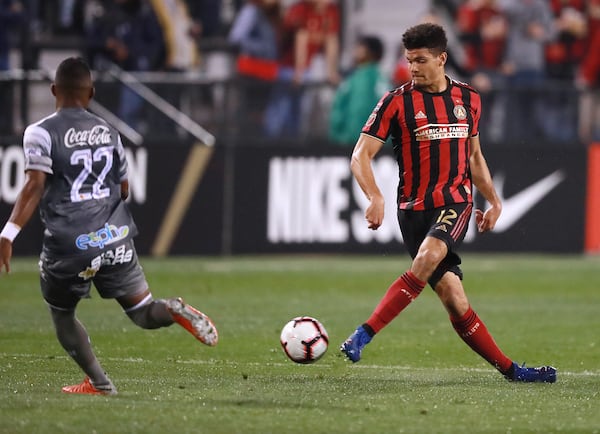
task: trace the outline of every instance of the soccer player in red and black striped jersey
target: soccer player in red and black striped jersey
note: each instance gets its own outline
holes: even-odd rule
[[[365,214],[369,229],[377,230],[384,218],[384,198],[374,179],[371,162],[388,138],[392,141],[399,166],[398,218],[404,241],[413,260],[410,269],[392,284],[369,318],[342,344],[341,351],[353,362],[359,361],[365,345],[419,295],[427,282],[434,289],[448,312],[454,329],[470,347],[511,381],[556,382],[556,369],[550,366],[527,368],[514,362],[500,350],[484,324],[471,307],[462,284],[461,260],[456,251],[465,236],[472,211],[472,189],[473,183],[491,206],[485,211],[475,210],[476,223],[480,232],[491,231],[500,215],[502,206],[480,147],[478,126],[481,110],[480,95],[472,88],[445,75],[447,37],[443,28],[427,22],[408,29],[402,37],[413,81],[383,95],[367,121],[353,151],[351,165],[353,174],[370,202]]]

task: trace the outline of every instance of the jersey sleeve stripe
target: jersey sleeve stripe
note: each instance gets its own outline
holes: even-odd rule
[[[53,174],[52,163],[52,158],[51,149],[52,151],[51,137],[48,131],[36,124],[27,127],[24,133],[23,140],[23,148],[25,160],[25,170],[35,170],[44,172],[49,174]]]
[[[369,117],[362,131],[363,132],[378,138],[383,141],[386,141],[390,132],[390,120],[394,117],[395,111],[394,106],[392,103],[394,99],[394,95],[389,92],[382,97]]]

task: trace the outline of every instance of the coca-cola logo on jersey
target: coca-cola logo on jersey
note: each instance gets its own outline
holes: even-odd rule
[[[96,146],[111,143],[111,135],[108,127],[101,125],[97,125],[88,130],[77,130],[74,128],[70,128],[66,133],[64,137],[64,143],[67,148],[71,148],[77,146]]]

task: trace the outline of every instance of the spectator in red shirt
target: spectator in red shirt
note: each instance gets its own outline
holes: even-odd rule
[[[507,21],[496,0],[466,0],[458,7],[456,19],[458,34],[464,47],[466,58],[462,69],[469,75],[468,79],[476,89],[480,91],[483,106],[487,108],[483,113],[480,123],[487,140],[497,142],[502,134],[502,127],[501,110],[497,110],[495,106],[499,104],[496,89],[502,86],[504,82],[504,77],[500,70],[502,65],[506,41],[507,29]]]
[[[577,79],[581,93],[579,112],[579,135],[581,140],[587,143],[594,141],[600,141],[600,56],[597,54],[600,53],[600,0],[590,0],[588,6],[588,27],[590,31],[588,40],[588,44],[583,58]]]
[[[594,33],[600,31],[600,0],[588,0],[587,17],[588,15],[588,27],[590,30],[590,36],[593,36]]]
[[[404,46],[400,45],[397,51],[397,60],[392,73],[392,83],[393,87],[398,87],[407,82],[411,81],[412,79],[409,68],[408,61],[406,60]]]
[[[327,79],[336,85],[340,80],[338,69],[339,41],[340,19],[338,5],[330,0],[301,0],[289,8],[284,19],[284,36],[281,62],[283,67],[289,67],[294,69],[293,79],[300,84],[304,79],[305,74],[315,56],[320,53],[325,53]]]
[[[552,0],[549,2],[554,18],[554,26],[556,30],[556,37],[546,45],[545,52],[547,78],[552,81],[553,86],[545,97],[545,126],[544,130],[549,140],[565,143],[574,142],[577,138],[577,114],[578,96],[573,90],[577,69],[585,53],[586,41],[588,32],[585,0]]]
[[[275,87],[270,103],[265,113],[265,130],[268,136],[275,137],[280,135],[284,132],[294,135],[298,133],[301,120],[300,110],[302,91],[301,85],[311,79],[310,70],[314,59],[317,54],[325,54],[326,76],[329,82],[336,85],[340,80],[338,69],[340,17],[338,6],[333,0],[301,0],[289,7],[285,14],[282,35],[282,44],[278,82]]]
[[[481,71],[496,71],[501,66],[506,40],[507,25],[505,17],[497,4],[496,0],[467,0],[457,9],[457,24],[459,35],[466,51],[467,60],[464,66],[467,71],[474,73]]]

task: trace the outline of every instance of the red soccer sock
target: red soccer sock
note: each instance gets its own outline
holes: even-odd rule
[[[512,361],[501,351],[488,331],[485,325],[470,306],[468,310],[461,318],[454,318],[450,317],[453,327],[461,338],[477,353],[502,373],[508,371],[512,365]]]
[[[390,322],[409,304],[420,294],[426,283],[418,279],[411,271],[408,271],[395,281],[391,285],[384,296],[375,309],[372,315],[366,322],[376,334],[378,332]]]

